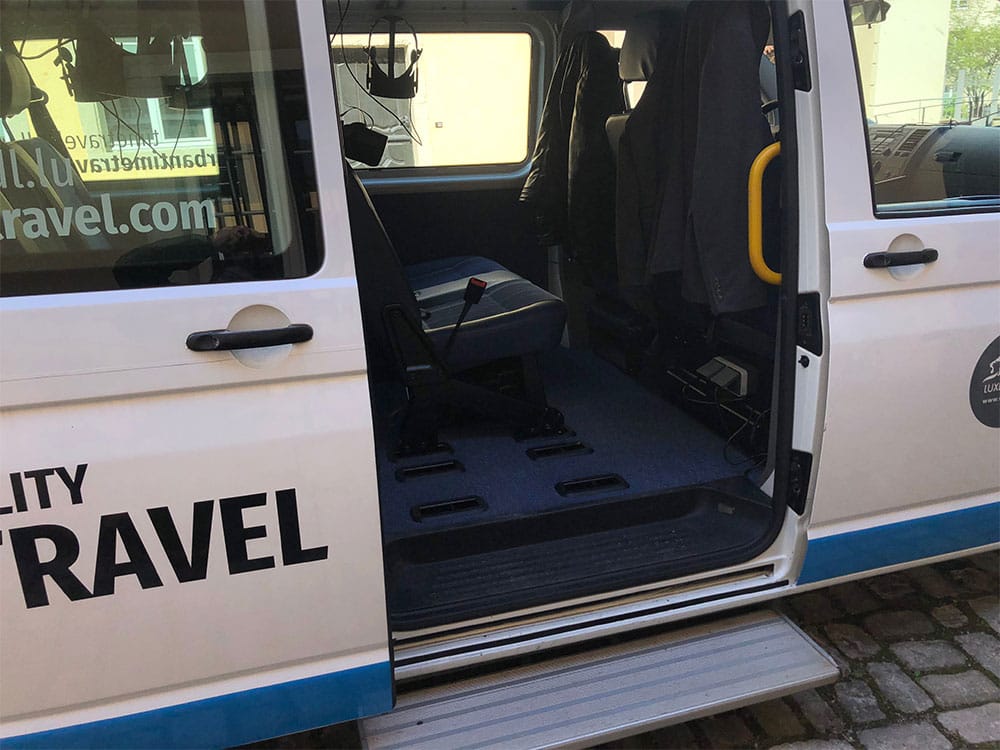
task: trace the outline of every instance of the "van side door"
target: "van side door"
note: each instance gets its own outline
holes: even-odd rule
[[[5,746],[229,746],[390,710],[392,699],[371,415],[339,142],[322,4],[271,1],[93,2],[79,19],[62,6],[15,1],[2,6],[4,65],[32,87],[3,113],[2,268],[0,398],[3,437],[0,497],[0,708]]]
[[[957,29],[977,23],[1000,23],[995,13],[967,19],[981,4],[894,3],[884,21],[870,24],[863,14],[868,3],[814,3],[815,31],[808,40],[815,56],[815,96],[820,96],[824,213],[829,242],[827,332],[827,397],[808,547],[801,582],[823,580],[996,543],[1000,529],[1000,295],[998,161],[1000,134],[971,97],[957,95],[958,78],[971,82],[971,73],[948,57]]]

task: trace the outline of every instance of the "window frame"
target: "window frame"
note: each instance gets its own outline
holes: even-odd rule
[[[460,19],[446,14],[422,11],[408,14],[406,19],[415,26],[418,34],[457,33],[526,33],[530,38],[529,96],[527,139],[525,157],[518,163],[378,168],[361,167],[354,170],[372,193],[391,193],[501,188],[519,186],[529,172],[538,131],[540,113],[544,102],[545,78],[555,46],[556,33],[551,23],[533,23],[526,17],[534,14],[524,13],[521,20],[513,21],[510,13],[502,17],[495,13],[479,15],[465,13]],[[348,18],[338,33],[367,34],[374,18],[359,15],[353,19]],[[327,37],[339,26],[336,4],[326,3]],[[338,113],[341,109],[340,93],[334,90]],[[540,13],[536,21],[543,21]]]
[[[318,208],[300,205],[292,193],[287,194],[282,209],[267,209],[268,203],[274,205],[278,192],[273,186],[278,176],[287,189],[291,184],[295,160],[302,157],[303,153],[287,143],[271,152],[280,154],[280,173],[271,171],[261,162],[254,165],[264,208],[260,211],[244,211],[246,215],[267,214],[271,245],[267,256],[281,263],[281,275],[240,278],[206,278],[165,283],[145,283],[109,285],[79,284],[79,288],[46,289],[32,279],[40,273],[59,273],[71,278],[80,278],[88,274],[114,270],[119,260],[144,246],[143,244],[121,253],[117,247],[96,248],[66,247],[34,253],[16,253],[16,257],[39,257],[67,261],[57,267],[27,268],[5,269],[2,280],[6,287],[0,294],[0,301],[71,295],[99,295],[226,286],[235,284],[282,283],[312,278],[322,273],[328,254],[323,228],[325,223]],[[102,190],[109,195],[108,201],[122,199],[142,198],[140,211],[144,226],[153,225],[156,231],[171,233],[186,230],[184,208],[196,212],[195,204],[201,205],[210,199],[214,204],[213,224],[208,220],[205,227],[199,224],[193,230],[207,230],[207,239],[235,225],[226,220],[239,213],[226,209],[220,195],[190,194],[183,201],[175,191],[148,188],[148,180],[127,178],[107,181],[79,180],[92,199],[90,203],[74,204],[71,216],[77,215],[80,206],[104,206],[97,191]],[[253,121],[232,120],[230,124],[251,123],[257,143],[254,156],[267,151],[266,136],[261,133],[263,123],[268,123],[270,128],[280,128],[282,116],[275,111],[272,123],[265,119],[265,106],[259,103],[261,90],[274,94],[279,90],[278,76],[289,71],[277,66],[272,59],[270,67],[263,71],[254,69],[252,59],[245,71],[238,71],[253,87],[256,104],[252,110]],[[249,0],[237,0],[241,3],[247,26],[247,53],[253,58],[253,35],[266,34],[269,45],[264,50],[271,56],[282,48],[276,47],[276,35],[271,26],[251,27],[250,8],[259,5],[259,12],[267,22],[282,3],[278,0],[262,0],[259,4]],[[207,138],[181,138],[177,145],[198,148],[211,147],[221,165],[223,155],[218,151],[216,110],[218,104],[213,100],[211,105],[199,108],[206,123]],[[302,67],[290,69],[301,76],[305,96],[304,111],[307,118],[310,143],[315,143],[317,135],[312,115],[316,106],[307,90],[304,36],[296,13],[294,26]],[[197,264],[176,269],[192,273],[209,258],[224,262],[233,262],[234,268],[243,268],[240,263],[250,266],[260,258],[252,251],[242,251],[243,258],[234,253],[230,258],[223,258],[222,254],[232,249],[215,248],[211,254]],[[161,203],[171,205],[175,215],[170,229],[160,229],[152,215]],[[208,55],[202,47],[201,54],[195,55],[191,68],[196,84],[208,74]],[[137,102],[151,118],[151,124],[160,121],[151,117],[156,105],[165,105],[164,99],[152,97],[126,97]],[[290,225],[290,237],[283,243],[276,242],[277,231],[274,227],[280,220]],[[56,234],[58,238],[79,236],[81,232],[75,219],[69,218],[67,223],[69,234]],[[216,183],[216,178],[197,175],[188,177],[201,188]],[[20,138],[9,139],[6,129],[1,128],[0,145],[19,144]],[[258,90],[256,80],[258,72],[270,78],[270,84]],[[303,216],[314,213],[315,231],[307,231]],[[106,223],[108,214],[123,217],[122,207],[114,204],[114,214],[99,213],[99,218]],[[79,102],[71,95],[75,108],[83,106],[100,108],[100,102]],[[128,212],[131,224],[129,230],[109,233],[113,235],[124,234],[137,230],[142,233]],[[111,37],[113,41],[127,51],[134,51],[119,37]],[[23,117],[30,121],[29,111],[25,109],[7,120]],[[103,132],[106,122],[97,110],[91,112],[100,119],[98,125]],[[145,187],[122,189],[122,184],[134,182]],[[21,239],[35,242],[36,237],[13,237],[14,243]],[[10,290],[11,284],[23,284],[27,289]],[[106,235],[103,227],[101,232],[83,235],[89,237]],[[289,260],[301,270],[289,272]],[[4,194],[0,191],[3,209],[8,209]],[[210,0],[194,0],[198,4],[212,5]],[[233,158],[245,158],[249,155],[239,151]],[[93,263],[79,263],[76,258],[98,261]],[[314,236],[316,240],[312,247],[305,238]],[[316,167],[314,155],[309,155],[313,171]],[[178,236],[171,235],[164,240],[183,240]],[[9,241],[0,231],[0,243]],[[0,154],[7,158],[7,152],[0,149]],[[136,210],[140,203],[133,203],[132,210]],[[109,191],[105,186],[106,182],[113,185]],[[92,229],[98,225],[88,220]],[[1,223],[0,230],[5,229],[7,224]],[[293,250],[299,257],[288,255]]]

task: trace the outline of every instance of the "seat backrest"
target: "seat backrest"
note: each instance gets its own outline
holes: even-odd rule
[[[663,26],[665,19],[661,12],[639,14],[629,23],[625,33],[619,57],[619,78],[624,89],[629,83],[648,82],[656,67],[661,41],[665,33]],[[627,108],[625,112],[613,114],[607,119],[605,127],[609,143],[617,164],[620,140],[631,113],[632,103],[626,100]]]
[[[676,168],[678,141],[676,130],[682,116],[682,103],[677,95],[677,71],[683,17],[680,10],[669,8],[636,16],[627,27],[620,57],[619,75],[623,83],[646,81],[641,99],[626,116],[610,118],[606,126],[608,137],[617,154],[616,243],[618,274],[621,288],[629,299],[630,291],[646,285],[648,260],[654,249],[662,188],[667,175]]]
[[[345,176],[348,207],[363,325],[370,368],[379,375],[390,372],[396,365],[388,332],[384,320],[386,307],[398,306],[415,325],[415,330],[420,331],[420,311],[412,290],[406,278],[402,264],[362,182],[351,168],[345,164]]]
[[[19,189],[8,193],[4,199],[5,209],[50,209],[60,212],[64,206],[75,206],[93,203],[89,193],[73,169],[71,162],[54,148],[47,140],[37,137],[0,143],[0,151],[5,163],[16,164],[25,184]],[[31,108],[31,78],[23,61],[11,51],[0,51],[0,118],[13,117]],[[26,252],[65,250],[66,244],[61,237],[52,235],[35,241],[26,239],[22,232],[19,240],[9,242],[9,246],[20,245]],[[108,243],[100,234],[92,237],[82,235],[73,227],[72,232],[74,245],[83,245],[91,249],[105,249]],[[43,175],[61,174],[63,179],[50,182]]]

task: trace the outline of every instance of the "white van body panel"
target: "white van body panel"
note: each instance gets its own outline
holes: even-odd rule
[[[997,262],[997,214],[877,219],[872,210],[863,120],[843,3],[790,0],[805,13],[813,72],[813,91],[795,93],[799,135],[799,292],[819,292],[824,346],[820,355],[798,347],[792,447],[813,456],[813,472],[803,515],[786,509],[783,525],[769,549],[746,563],[667,581],[421,631],[398,633],[390,656],[371,408],[330,64],[328,28],[321,2],[297,0],[323,232],[324,265],[317,275],[300,279],[0,299],[3,464],[0,506],[12,508],[0,518],[0,674],[28,675],[33,682],[0,680],[1,734],[26,747],[59,744],[68,737],[134,744],[157,726],[161,744],[228,743],[305,729],[316,715],[328,723],[391,710],[393,676],[413,678],[756,604],[805,589],[990,547],[959,534],[945,553],[913,545],[905,530],[957,519],[962,532],[997,515],[1000,431],[980,425],[971,417],[967,397],[971,371],[1000,321],[1000,266]],[[113,535],[112,556],[98,551],[101,521],[134,529],[160,582],[120,569],[107,596],[70,598],[49,578],[43,583],[48,603],[30,602],[14,556],[10,531],[45,525],[66,528],[80,544],[70,569],[92,595],[97,558],[116,571],[138,547]],[[197,353],[184,348],[188,333],[253,324],[310,323],[316,332],[312,341],[253,354]],[[149,510],[167,508],[190,560],[196,502],[212,509],[205,578],[180,583]],[[939,262],[908,273],[865,269],[861,260],[869,251],[939,248]],[[856,555],[859,545],[905,551],[905,559]],[[255,498],[223,525],[220,508],[243,496]],[[232,571],[241,544],[259,570]],[[36,548],[41,561],[50,560],[57,548],[43,539]],[[287,523],[290,497],[296,500],[297,541]],[[446,179],[428,178],[427,190],[448,189]],[[47,482],[50,507],[43,507],[37,482]],[[44,631],[46,649],[24,649]]]
[[[322,5],[298,4],[312,115],[322,199],[325,263],[317,275],[302,279],[6,298],[0,302],[4,488],[0,489],[0,609],[4,615],[0,644],[2,735],[19,745],[148,744],[153,731],[158,745],[231,744],[388,709],[392,700],[371,412],[339,146],[335,113]],[[213,329],[280,326],[289,322],[313,325],[312,341],[257,351],[202,353],[185,348],[189,333]],[[200,542],[208,567],[181,583],[149,510],[169,514],[187,562],[192,560],[194,516],[201,513]],[[50,533],[26,542],[25,529],[40,528],[56,533],[77,582],[73,601],[49,575],[32,592],[31,548],[43,565],[57,552]],[[106,547],[98,551],[102,526]]]
[[[821,251],[814,272],[824,299],[824,342],[822,398],[815,400],[819,422],[814,439],[814,486],[809,506],[809,549],[799,583],[840,579],[862,572],[869,574],[995,542],[1000,482],[1000,431],[977,421],[970,406],[970,378],[983,352],[1000,331],[1000,265],[997,261],[997,213],[875,217],[863,113],[849,27],[842,3],[812,3],[813,31],[809,36],[813,61],[813,92],[799,94],[801,162],[802,230],[815,237]],[[864,256],[873,252],[918,250],[939,249],[940,257],[932,264],[881,269],[864,268]],[[819,178],[822,183],[811,190],[821,196],[825,217],[812,226],[808,188]],[[803,269],[811,269],[812,248],[802,244]],[[811,163],[823,166],[818,175],[806,166]]]
[[[969,404],[969,381],[978,358],[998,332],[1000,293],[996,214],[875,218],[872,207],[867,149],[853,59],[844,59],[851,46],[844,10],[835,2],[815,4],[817,27],[824,30],[814,40],[822,97],[823,156],[830,271],[828,339],[830,364],[824,438],[811,523],[817,524],[881,514],[946,498],[985,496],[1000,489],[1000,432],[976,421]],[[941,257],[933,264],[870,270],[861,264],[867,253],[921,249],[938,248]]]

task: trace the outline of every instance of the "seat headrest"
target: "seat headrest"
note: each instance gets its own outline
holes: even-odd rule
[[[626,28],[619,61],[619,76],[624,82],[648,81],[656,67],[658,52],[665,37],[664,31],[668,23],[668,14],[662,11],[653,11],[637,15],[629,23]]]
[[[30,77],[23,61],[13,53],[0,51],[0,117],[13,117],[29,107],[31,96],[31,86]]]

